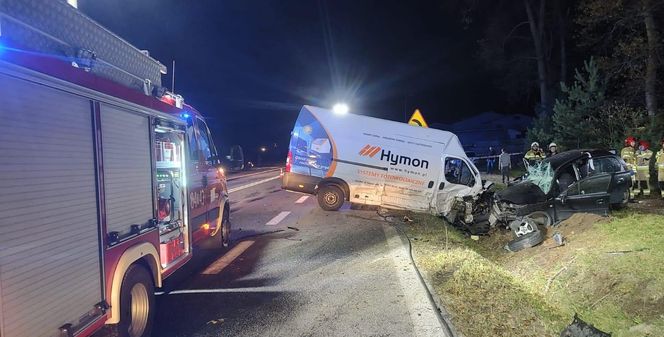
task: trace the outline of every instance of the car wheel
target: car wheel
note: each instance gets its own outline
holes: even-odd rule
[[[510,222],[509,227],[513,233],[515,238],[517,238],[533,232],[538,230],[537,223],[533,220],[527,217],[523,217]]]
[[[345,200],[344,192],[338,187],[333,185],[325,185],[318,190],[317,199],[319,204],[321,208],[327,211],[335,211],[339,209],[343,204]]]
[[[117,336],[122,337],[146,337],[150,336],[154,319],[155,309],[154,284],[150,272],[144,267],[138,264],[132,264],[126,272],[121,285],[120,296],[120,321],[116,327]]]
[[[505,247],[508,251],[515,252],[538,245],[544,240],[544,236],[543,232],[539,230],[534,231],[524,235],[517,238],[509,242]]]
[[[526,216],[533,220],[537,225],[544,226],[548,227],[553,225],[553,221],[551,217],[547,212],[543,211],[535,211]]]
[[[222,245],[224,248],[228,248],[230,246],[231,242],[231,227],[229,206],[227,204],[224,208],[224,210],[222,220],[221,237],[222,235]]]

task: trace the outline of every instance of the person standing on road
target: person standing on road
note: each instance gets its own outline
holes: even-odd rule
[[[625,147],[621,151],[621,158],[626,162],[628,169],[635,173],[631,176],[632,178],[632,188],[630,192],[630,197],[632,200],[635,196],[635,191],[637,190],[636,173],[636,164],[637,160],[636,155],[636,138],[630,136],[625,139]]]
[[[489,150],[488,157],[486,161],[487,165],[487,174],[491,173],[494,170],[495,166],[495,162],[497,154],[495,150],[491,145],[489,148]]]
[[[508,185],[510,180],[511,164],[511,159],[510,154],[506,152],[504,148],[503,148],[499,157],[499,167],[501,172],[503,184],[508,183]]]
[[[662,138],[660,142],[661,149],[657,152],[656,157],[656,162],[658,177],[658,184],[662,198],[664,198],[664,138]]]
[[[651,150],[649,150],[649,144],[646,140],[642,140],[639,145],[639,149],[636,155],[637,159],[636,174],[636,179],[638,183],[638,187],[641,195],[650,196],[650,183],[649,179],[650,177],[649,164],[653,154]]]
[[[557,144],[553,142],[549,144],[548,150],[547,157],[550,157],[555,155],[559,153],[557,148]]]

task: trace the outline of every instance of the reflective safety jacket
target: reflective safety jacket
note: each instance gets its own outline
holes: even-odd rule
[[[624,147],[621,151],[621,157],[627,164],[630,169],[634,170],[636,169],[637,159],[636,155],[635,150],[633,147],[627,146],[629,147]]]
[[[649,174],[649,166],[650,160],[654,153],[650,150],[645,150],[643,151],[637,151],[636,156],[637,154],[637,167],[636,180],[641,181],[648,180],[650,175]]]
[[[544,153],[541,149],[537,150],[536,151],[531,149],[525,154],[524,158],[529,161],[538,161],[542,160],[546,157]]]
[[[664,182],[664,147],[657,152],[656,157],[656,163],[658,175],[658,181],[663,182]]]

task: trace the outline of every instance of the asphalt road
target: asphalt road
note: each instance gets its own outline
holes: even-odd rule
[[[319,208],[314,197],[280,190],[279,170],[230,176],[232,234],[235,241],[230,250],[201,253],[183,272],[167,280],[166,285],[157,295],[157,316],[153,332],[154,337],[197,336],[446,336],[409,259],[406,247],[394,230],[373,211],[350,210],[348,206],[337,212],[325,212]]]

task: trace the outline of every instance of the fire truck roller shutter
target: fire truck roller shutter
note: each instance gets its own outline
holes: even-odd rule
[[[99,236],[91,104],[89,100],[38,84],[7,75],[0,65],[0,91],[2,98],[0,109],[0,297],[0,336],[5,337],[42,336],[59,336],[58,328],[68,323],[76,325],[81,317],[102,300]]]
[[[101,105],[102,146],[103,156],[107,228],[107,232],[117,231],[121,236],[130,233],[131,225],[145,225],[154,215],[152,193],[152,178],[150,156],[149,121],[148,117],[132,113],[132,112],[107,105]]]

